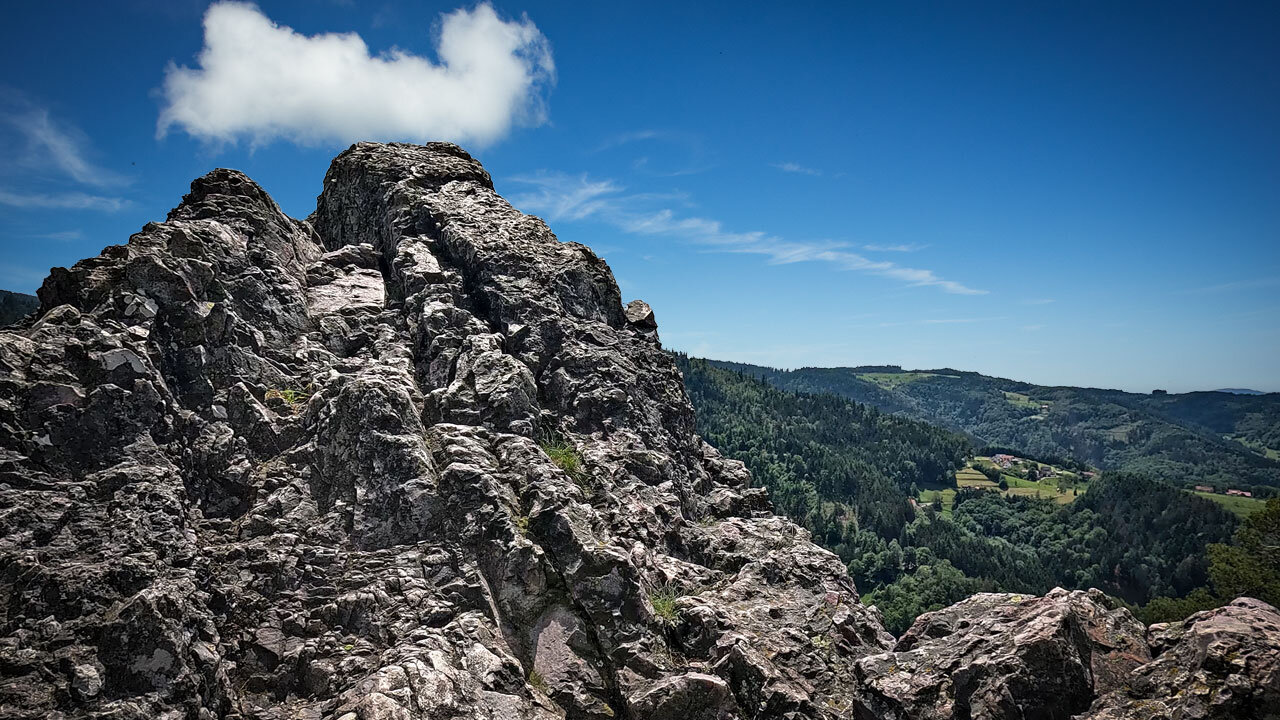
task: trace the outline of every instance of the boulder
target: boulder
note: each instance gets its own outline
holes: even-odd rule
[[[1180,720],[1273,720],[1280,717],[1280,610],[1253,598],[1240,598],[1223,607],[1198,613],[1179,623],[1153,625],[1149,630],[1149,642],[1158,657],[1134,671],[1124,685],[1102,695],[1078,720],[1154,720],[1171,717]]]
[[[858,704],[863,717],[899,720],[939,720],[962,717],[977,720],[1065,720],[1087,708],[1095,696],[1124,686],[1130,672],[1152,658],[1143,627],[1126,609],[1112,607],[1105,596],[1096,590],[1069,592],[1058,588],[1044,597],[1010,594],[981,593],[951,607],[919,617],[890,652],[865,657],[857,665],[863,692]]]
[[[647,303],[637,299],[632,301],[626,306],[625,311],[627,321],[634,326],[643,330],[652,330],[657,328],[657,324],[653,310]]]

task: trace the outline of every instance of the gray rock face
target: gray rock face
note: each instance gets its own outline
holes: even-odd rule
[[[1095,695],[1122,686],[1131,671],[1151,659],[1144,628],[1126,609],[1108,609],[1104,595],[1096,590],[1068,592],[1059,588],[1044,597],[1008,594],[979,594],[946,609],[921,616],[888,653],[866,657],[857,666],[865,691],[859,702],[865,717],[939,719],[964,717],[976,720],[1019,720],[1023,718],[1066,719],[1088,707]]]
[[[1101,697],[1079,720],[1155,720],[1165,718],[1184,720],[1263,720],[1280,718],[1280,611],[1255,599],[1241,598],[1222,608],[1195,614],[1181,623],[1154,625],[1149,629],[1150,644],[1160,654],[1154,661],[1137,669],[1123,686]]]
[[[676,367],[660,346],[652,308],[637,300],[624,308],[609,268],[581,244],[561,243],[539,219],[519,213],[496,194],[484,168],[458,147],[359,144],[334,159],[313,217],[294,221],[242,173],[220,169],[202,177],[167,219],[45,281],[36,318],[0,332],[0,718],[410,720],[971,718],[1064,718],[1093,706],[1099,718],[1146,718],[1134,707],[1190,707],[1180,685],[1130,683],[1163,661],[1214,689],[1215,708],[1275,707],[1275,610],[1255,602],[1152,635],[1162,654],[1152,663],[1142,627],[1092,594],[1056,592],[1043,599],[983,595],[921,619],[895,647],[874,609],[863,606],[841,562],[772,510],[743,467],[701,441]],[[1241,627],[1266,620],[1269,634],[1248,639]]]
[[[634,303],[624,310],[610,269],[585,246],[559,242],[540,220],[521,214],[496,195],[485,170],[458,147],[359,144],[335,159],[312,219],[292,221],[245,175],[221,169],[199,179],[168,219],[44,282],[38,320],[0,334],[0,717],[207,718],[836,718],[855,693],[855,661],[893,642],[859,599],[840,562],[776,516],[740,464],[725,459],[694,435],[694,418],[675,367],[658,343],[652,311]]]
[[[640,300],[633,300],[626,306],[625,311],[627,321],[636,327],[648,330],[657,329],[657,323],[652,308],[646,303]]]

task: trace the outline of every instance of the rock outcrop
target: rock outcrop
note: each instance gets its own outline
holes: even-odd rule
[[[1255,599],[1241,598],[1224,607],[1199,613],[1180,623],[1153,625],[1149,630],[1149,641],[1158,658],[1134,671],[1126,683],[1103,696],[1079,720],[1156,720],[1167,718],[1182,720],[1232,720],[1240,718],[1280,718],[1280,611]]]
[[[799,528],[774,516],[740,463],[725,459],[698,438],[680,377],[659,344],[653,311],[640,302],[624,308],[609,268],[585,246],[559,242],[541,220],[519,213],[497,195],[484,168],[457,147],[359,144],[335,159],[311,220],[290,220],[248,177],[222,169],[200,178],[168,219],[44,282],[38,319],[0,336],[0,598],[2,605],[0,712],[2,716],[395,718],[838,717],[828,699],[853,696],[855,661],[892,643],[833,555],[814,546]]]
[[[559,242],[541,220],[519,213],[496,194],[486,170],[457,146],[361,144],[335,158],[312,218],[294,221],[244,174],[219,169],[199,179],[167,219],[45,281],[36,316],[0,333],[0,718],[292,718],[349,720],[467,718],[1056,718],[1093,707],[1099,718],[1132,717],[1133,703],[1165,702],[1175,686],[1154,681],[1163,661],[1211,686],[1220,678],[1243,713],[1274,696],[1275,634],[1243,646],[1248,662],[1191,651],[1205,637],[1234,637],[1217,615],[1157,633],[1155,662],[1139,624],[1091,594],[1056,592],[1043,599],[982,596],[924,618],[897,643],[859,597],[841,562],[772,510],[743,467],[700,440],[679,374],[660,346],[654,310],[638,300],[624,307],[609,268],[585,246]],[[1275,610],[1255,603],[1229,612],[1273,619]]]
[[[979,594],[946,609],[920,616],[889,653],[865,657],[858,666],[866,690],[860,701],[867,716],[878,718],[937,720],[962,717],[989,720],[1017,720],[1028,717],[1065,720],[1088,707],[1094,696],[1123,686],[1131,671],[1151,660],[1144,627],[1125,609],[1109,609],[1106,596],[1097,590],[1068,592],[1058,589],[1043,597],[989,593]]]

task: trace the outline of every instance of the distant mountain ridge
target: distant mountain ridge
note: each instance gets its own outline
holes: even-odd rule
[[[0,289],[0,327],[12,324],[32,313],[39,307],[39,300],[34,296]]]
[[[1238,394],[1215,391],[1210,392],[1137,394],[1116,390],[1039,385],[949,368],[908,370],[892,365],[785,370],[725,361],[711,361],[714,365],[759,377],[784,390],[838,394],[892,412],[968,434],[976,443],[1015,448],[1034,455],[1070,458],[1102,468],[1144,472],[1182,485],[1211,485],[1219,489],[1280,488],[1280,394]]]
[[[1246,395],[1263,395],[1267,394],[1266,392],[1252,389],[1242,388],[1225,388],[1212,391],[1213,392]]]

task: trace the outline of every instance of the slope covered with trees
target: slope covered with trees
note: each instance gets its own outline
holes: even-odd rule
[[[932,505],[913,502],[919,486],[955,485],[955,472],[974,449],[969,440],[953,432],[885,413],[841,396],[785,392],[744,371],[727,369],[702,360],[676,356],[698,416],[698,432],[727,455],[746,462],[758,483],[770,489],[777,508],[813,531],[816,540],[843,558],[869,603],[879,605],[892,632],[902,632],[919,613],[945,606],[982,590],[1042,593],[1055,586],[1074,588],[1097,587],[1138,607],[1159,598],[1184,599],[1209,585],[1210,545],[1229,543],[1238,521],[1222,508],[1157,479],[1129,473],[1104,473],[1071,505],[959,487],[950,517]]]
[[[1231,542],[1209,545],[1209,584],[1180,598],[1168,597],[1157,598],[1147,606],[1144,619],[1149,622],[1171,621],[1186,617],[1195,612],[1221,606],[1240,596],[1255,597],[1273,605],[1280,605],[1280,498],[1271,498],[1263,510],[1254,513],[1244,520]]]
[[[0,290],[0,326],[5,326],[18,321],[35,311],[39,305],[39,301],[35,296],[3,290]]]
[[[977,444],[1015,448],[1032,456],[1069,458],[1101,468],[1141,472],[1182,486],[1211,485],[1222,491],[1232,487],[1266,497],[1280,491],[1280,393],[1247,395],[1213,392],[1180,394],[1154,393],[1149,395],[1086,388],[1042,386],[946,368],[923,371],[905,371],[895,366],[867,366],[848,368],[803,368],[791,371],[712,360],[715,365],[764,379],[779,388],[800,392],[837,394],[894,413],[946,427],[971,436]]]
[[[726,455],[747,461],[758,483],[768,487],[779,510],[838,542],[841,523],[851,523],[892,537],[910,517],[910,489],[928,484],[954,484],[954,473],[972,451],[969,441],[962,436],[919,422],[883,413],[874,408],[832,395],[809,395],[782,391],[743,375],[717,369],[700,360],[677,356],[692,403],[699,409],[699,432]]]

